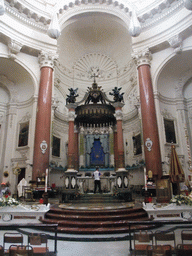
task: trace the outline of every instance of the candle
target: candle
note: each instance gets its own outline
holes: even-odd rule
[[[46,169],[45,178],[45,191],[47,194],[47,188],[48,174],[48,169]]]
[[[146,172],[146,168],[144,166],[144,181],[145,187],[145,191],[147,191],[147,181]]]

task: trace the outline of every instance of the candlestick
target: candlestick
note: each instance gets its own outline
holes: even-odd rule
[[[48,169],[46,169],[45,178],[45,191],[47,194],[47,188],[48,174]]]
[[[144,166],[144,181],[145,187],[145,191],[147,191],[147,181],[146,172],[146,168]]]

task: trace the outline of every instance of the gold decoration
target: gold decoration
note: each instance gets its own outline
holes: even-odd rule
[[[21,173],[21,167],[20,169],[17,162],[17,166],[13,169],[13,174],[18,175]]]
[[[9,172],[8,171],[4,171],[3,175],[6,179],[9,175]]]

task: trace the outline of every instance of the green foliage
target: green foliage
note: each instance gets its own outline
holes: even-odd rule
[[[19,205],[19,202],[17,201],[13,198],[9,196],[5,195],[1,198],[0,199],[0,207],[9,206],[14,206]]]
[[[181,194],[182,195],[177,195],[169,201],[171,202],[169,203],[177,203],[175,204],[180,205],[184,204],[187,205],[192,206],[192,194],[191,194],[188,196],[183,195]]]

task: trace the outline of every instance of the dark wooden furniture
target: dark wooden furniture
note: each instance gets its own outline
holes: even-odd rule
[[[33,256],[33,248],[31,246],[25,245],[11,245],[9,248],[9,256]]]
[[[47,235],[43,233],[33,233],[28,236],[28,245],[32,246],[33,248],[33,255],[39,256],[40,255],[47,256],[49,251],[48,246],[48,242]]]
[[[147,249],[147,256],[171,256],[172,254],[171,246],[169,245],[155,245],[151,246],[148,246]]]
[[[17,232],[5,232],[3,238],[3,242],[4,252],[7,253],[9,252],[9,246],[12,245],[23,245],[23,235],[21,233]]]
[[[153,232],[151,231],[143,231],[139,230],[141,231],[135,231],[133,235],[134,247],[134,255],[137,255],[142,254],[146,255],[147,248],[150,244],[151,247],[153,244]]]

